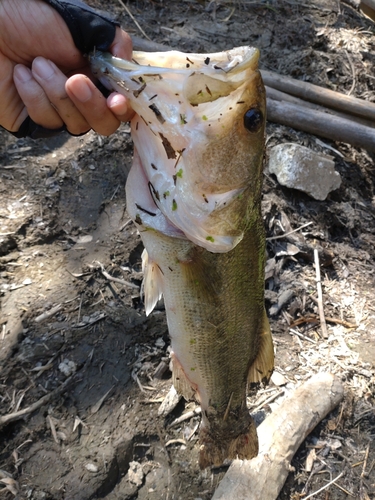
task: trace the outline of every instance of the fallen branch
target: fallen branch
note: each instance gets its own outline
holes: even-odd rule
[[[12,422],[19,420],[25,416],[33,412],[48,403],[52,399],[63,392],[64,392],[74,376],[73,374],[72,376],[65,380],[66,381],[57,388],[44,396],[40,399],[28,407],[27,407],[22,410],[17,411],[4,416],[0,416],[0,429],[4,426]]]
[[[366,2],[364,1],[361,2],[359,7],[360,7],[361,12],[372,20],[375,21],[375,0],[366,0]]]
[[[322,419],[337,406],[343,398],[344,390],[340,380],[330,373],[320,373],[314,376],[295,391],[291,397],[284,400],[281,404],[258,428],[259,446],[259,455],[251,460],[234,460],[215,493],[212,500],[276,500],[288,475],[291,461],[297,450],[307,436]]]
[[[368,7],[374,10],[375,10],[375,0],[361,0],[360,4],[360,8],[363,8],[363,5]]]
[[[375,151],[375,128],[368,127],[347,119],[342,118],[330,114],[307,108],[305,106],[284,102],[279,102],[272,99],[267,99],[267,120],[285,125],[316,135],[336,141],[348,143],[365,149],[369,151]]]
[[[314,103],[329,107],[374,121],[375,119],[375,103],[349,96],[306,82],[265,70],[261,70],[262,76],[265,85]]]
[[[321,105],[310,102],[273,88],[265,85],[266,91],[267,99],[271,99],[282,102],[284,101],[318,111],[331,114],[338,117],[357,122],[368,127],[375,128],[375,123],[367,119],[354,115],[342,112],[332,108],[325,107]]]

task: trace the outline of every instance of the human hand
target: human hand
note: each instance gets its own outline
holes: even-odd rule
[[[87,61],[75,46],[70,32],[62,17],[51,7],[40,0],[1,0],[0,5],[0,86],[0,125],[13,132],[17,132],[28,115],[37,124],[49,129],[57,129],[65,125],[69,132],[76,135],[86,132],[91,128],[103,135],[109,135],[117,129],[121,121],[128,121],[133,113],[125,97],[118,94],[111,94],[106,100],[91,80],[90,68]],[[132,47],[129,36],[117,27],[115,37],[109,49],[112,54],[122,58],[130,59]]]

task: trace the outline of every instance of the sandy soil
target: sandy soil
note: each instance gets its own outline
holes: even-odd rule
[[[133,152],[128,125],[124,124],[110,139],[91,133],[77,139],[66,134],[47,140],[16,139],[0,130],[0,416],[4,417],[41,401],[39,408],[0,427],[0,484],[3,498],[87,500],[95,498],[118,499],[210,499],[227,467],[200,472],[197,462],[199,414],[171,428],[171,421],[197,405],[181,401],[168,416],[158,416],[159,407],[171,385],[168,363],[168,334],[162,305],[146,319],[140,292],[142,243],[126,212],[124,187]],[[276,347],[276,370],[281,378],[248,399],[258,422],[313,372],[332,371],[345,383],[346,400],[315,429],[296,454],[291,472],[279,498],[296,500],[319,489],[342,472],[340,479],[314,499],[375,499],[375,317],[374,284],[375,229],[374,154],[340,143],[333,143],[269,122],[267,130],[267,149],[283,142],[295,142],[332,155],[343,184],[324,201],[317,201],[300,192],[281,187],[265,168],[263,210],[268,238],[313,223],[290,236],[269,241],[265,297]],[[261,2],[150,1],[129,2],[129,8],[147,35],[154,41],[186,51],[211,52],[246,44],[258,46],[262,52],[261,67],[375,102],[375,24],[346,3],[332,0]],[[335,321],[328,322],[328,339],[322,338],[317,311],[315,273],[312,258],[313,247],[320,248],[325,314]],[[118,1],[96,1],[91,4],[114,13],[131,35],[142,35]]]

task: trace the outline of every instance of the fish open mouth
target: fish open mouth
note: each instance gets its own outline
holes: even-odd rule
[[[127,203],[129,215],[134,219],[141,230],[153,229],[174,237],[184,237],[212,252],[227,252],[236,246],[243,237],[243,229],[237,222],[242,219],[241,202],[251,181],[247,162],[251,162],[251,152],[236,150],[236,134],[243,134],[245,113],[252,108],[265,120],[261,110],[263,103],[253,102],[249,98],[249,81],[253,80],[255,88],[260,77],[257,69],[259,54],[257,49],[249,47],[239,47],[229,51],[212,54],[186,54],[174,51],[148,54],[135,52],[132,61],[121,60],[105,53],[96,52],[89,57],[93,71],[107,88],[116,90],[128,97],[136,114],[131,123],[135,152],[133,166],[127,182]],[[233,151],[227,155],[226,163],[220,160],[223,149]],[[260,126],[256,133],[263,133]]]

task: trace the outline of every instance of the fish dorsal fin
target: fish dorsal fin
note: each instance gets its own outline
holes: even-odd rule
[[[271,377],[274,367],[274,351],[272,337],[268,319],[264,310],[264,315],[262,331],[260,338],[260,346],[258,354],[255,360],[249,369],[248,378],[248,383],[250,386],[254,384],[258,385],[260,383],[267,383]]]
[[[153,260],[149,258],[148,252],[144,248],[142,255],[142,269],[144,276],[142,285],[144,297],[145,310],[147,317],[152,311],[162,296],[162,273],[159,267]]]

